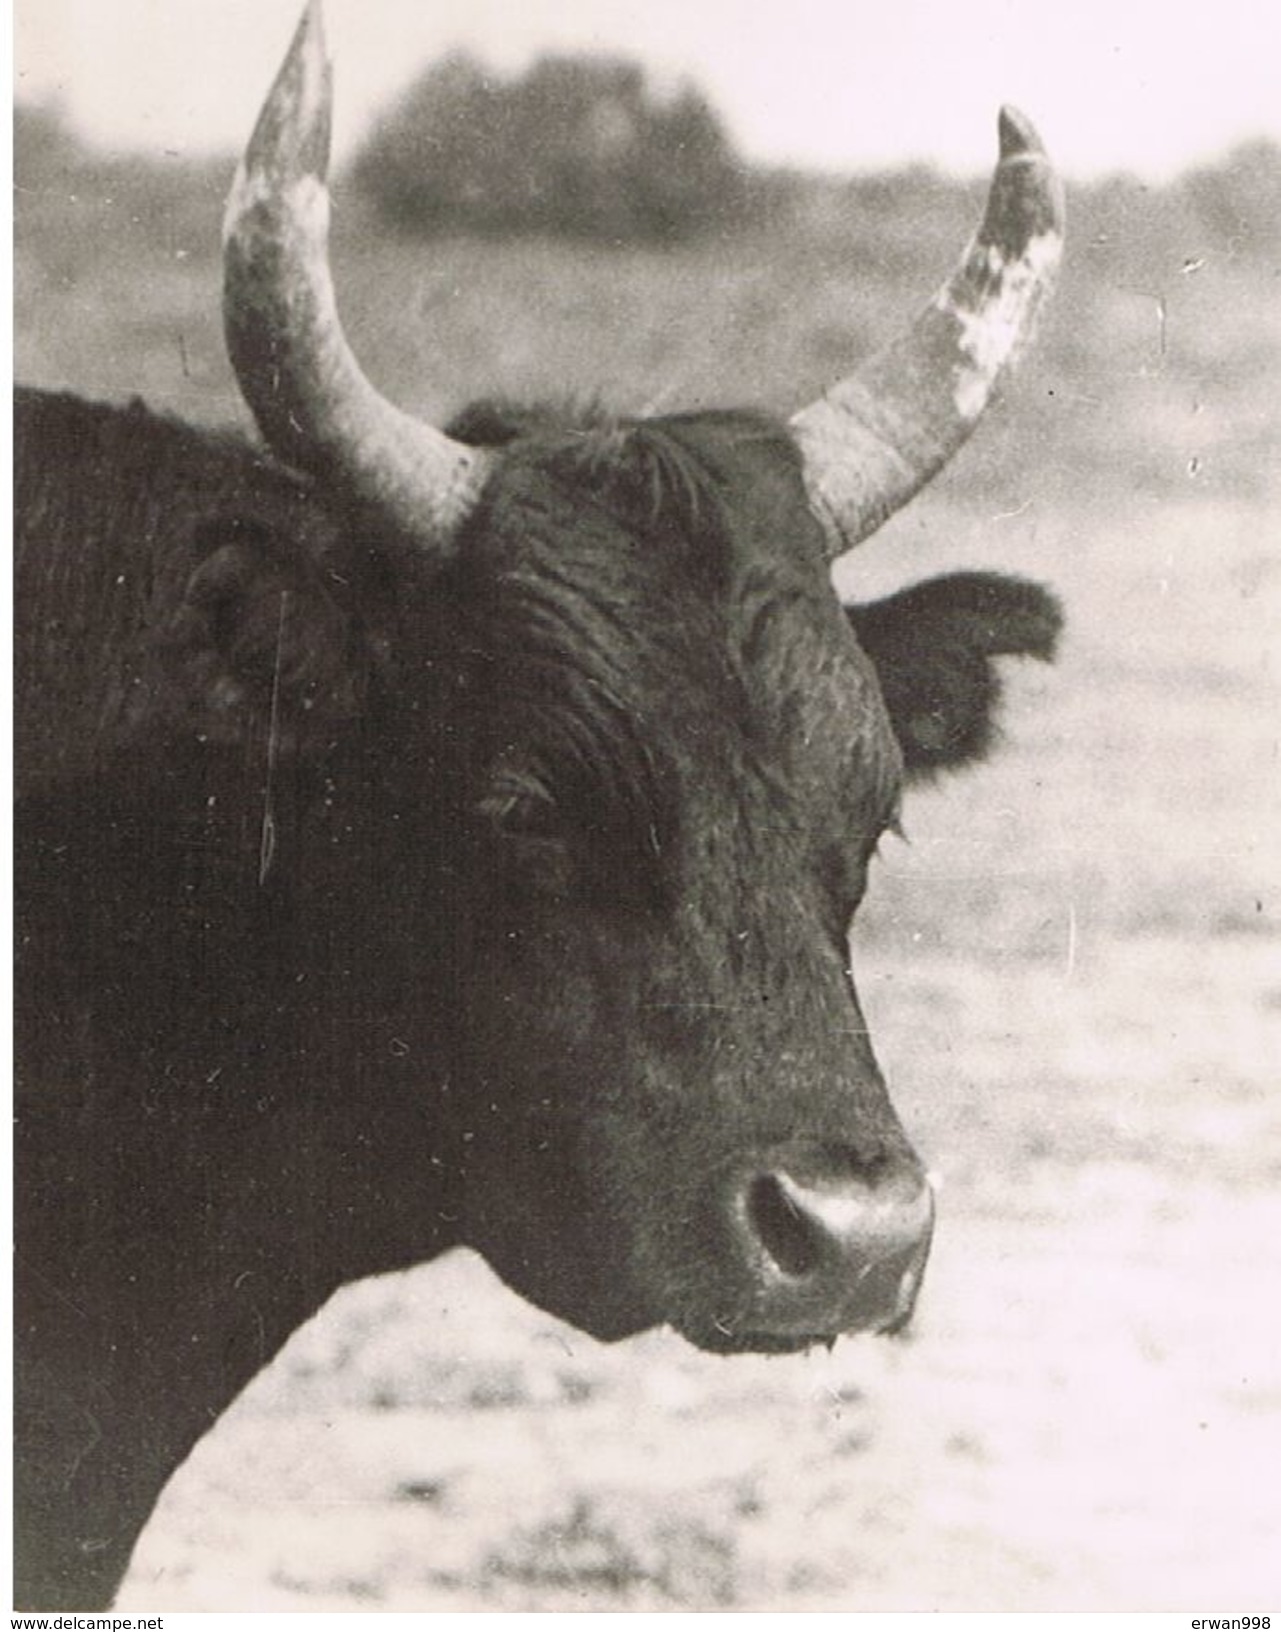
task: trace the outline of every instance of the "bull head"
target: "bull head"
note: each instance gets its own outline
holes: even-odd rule
[[[394,814],[370,843],[385,878],[421,879],[421,912],[403,953],[459,981],[446,1022],[465,1175],[462,1235],[525,1295],[603,1337],[666,1320],[707,1348],[793,1348],[840,1331],[893,1326],[909,1315],[929,1244],[934,1203],[923,1170],[895,1117],[859,1011],[845,942],[878,835],[893,821],[901,778],[974,759],[988,740],[996,654],[1050,655],[1059,616],[1045,591],[994,575],[962,574],[861,609],[837,605],[826,568],[906,502],[968,436],[1028,332],[1052,278],[1063,235],[1060,191],[1030,126],[1007,111],[986,216],[956,271],[910,329],[783,427],[761,414],[703,413],[573,429],[482,403],[441,433],[386,403],[363,376],[340,329],[327,260],[330,79],[317,0],[311,0],[254,132],[227,209],[225,313],[230,354],[246,398],[270,447],[346,508],[353,497],[377,524],[361,535],[393,540],[397,610],[377,649],[415,652],[398,717],[395,685],[376,736],[395,743],[377,806]],[[397,900],[358,930],[369,904],[351,899],[341,934],[357,948],[387,943],[386,921],[415,922]],[[284,619],[258,619],[278,660]],[[222,554],[209,595],[236,583]],[[424,1033],[423,1057],[445,1046]]]
[[[224,227],[224,317],[229,351],[241,388],[267,443],[286,462],[311,471],[337,472],[397,531],[444,555],[485,482],[490,457],[401,412],[370,384],[350,350],[340,324],[328,264],[328,170],[333,79],[323,34],[320,0],[309,0],[291,47],[263,108],[229,198]],[[790,420],[803,454],[807,490],[835,560],[878,528],[932,477],[968,437],[1027,339],[1057,270],[1063,239],[1063,194],[1032,125],[1008,107],[1000,116],[1000,153],[981,226],[952,275],[910,328]]]

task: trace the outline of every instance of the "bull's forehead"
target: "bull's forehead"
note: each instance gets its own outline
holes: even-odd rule
[[[514,709],[521,719],[506,727],[512,748],[545,758],[538,773],[555,779],[572,759],[578,798],[619,805],[603,794],[644,781],[666,811],[633,798],[621,800],[660,834],[676,814],[728,826],[815,829],[856,846],[894,810],[901,766],[875,678],[830,587],[820,531],[809,509],[796,450],[784,430],[754,415],[695,416],[580,436],[518,443],[505,455],[468,541],[469,601],[483,609],[469,639],[487,649],[497,683],[496,718]]]

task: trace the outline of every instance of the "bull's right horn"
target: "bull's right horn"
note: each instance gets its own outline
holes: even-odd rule
[[[1063,244],[1064,212],[1062,190],[1031,123],[1009,107],[1000,116],[1000,154],[982,224],[951,277],[909,330],[791,419],[802,452],[811,502],[829,537],[829,559],[835,560],[870,534],[922,487],[968,437],[992,396],[999,378],[1027,339],[1056,272]]]
[[[309,0],[287,56],[263,107],[229,197],[224,224],[224,323],[228,349],[241,389],[269,446],[285,461],[330,480],[336,475],[403,534],[436,552],[445,549],[478,497],[487,469],[487,456],[404,413],[383,398],[365,378],[348,345],[339,322],[328,263],[329,197],[327,187],[331,106],[331,71],[323,36],[320,0]]]

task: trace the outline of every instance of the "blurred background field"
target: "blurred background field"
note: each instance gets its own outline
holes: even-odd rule
[[[859,984],[899,1110],[944,1183],[938,1245],[913,1333],[800,1358],[711,1360],[660,1332],[608,1350],[521,1305],[468,1255],[344,1292],[289,1348],[180,1471],[140,1549],[122,1607],[304,1609],[1190,1609],[1237,1614],[1275,1609],[1281,1577],[1275,1470],[1281,1460],[1281,1020],[1278,649],[1281,620],[1281,152],[1262,141],[1158,188],[1120,175],[1071,192],[1070,251],[1058,299],[1024,371],[952,468],[841,571],[852,598],[957,567],[1005,567],[1052,583],[1064,599],[1069,629],[1058,666],[1010,673],[1003,748],[987,768],[912,796],[905,843],[888,844],[854,935]],[[929,296],[975,220],[983,189],[920,168],[841,181],[758,176],[740,213],[673,236],[479,230],[455,219],[424,238],[388,225],[355,174],[337,187],[334,262],[345,322],[368,371],[397,401],[438,421],[476,395],[597,397],[628,413],[738,402],[790,411],[836,378]],[[19,118],[16,170],[16,372],[23,381],[150,403],[205,424],[247,423],[221,349],[217,227],[230,164],[118,160],[84,150],[47,108]]]

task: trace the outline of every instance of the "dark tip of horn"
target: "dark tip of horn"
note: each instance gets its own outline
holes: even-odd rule
[[[314,48],[321,57],[327,58],[327,53],[324,32],[323,5],[322,0],[307,0],[298,30],[299,35],[314,43]]]
[[[325,41],[321,0],[308,0],[288,52],[263,107],[246,152],[246,167],[252,171],[283,163],[286,173],[324,178],[328,168],[332,96],[331,91],[331,70]]]
[[[315,51],[322,59],[326,54],[323,20],[323,0],[307,0],[292,40],[287,60],[296,60],[309,51]]]
[[[1015,108],[1007,104],[1001,107],[998,124],[1000,159],[1014,158],[1024,153],[1044,153],[1044,148],[1036,129],[1028,118]]]

